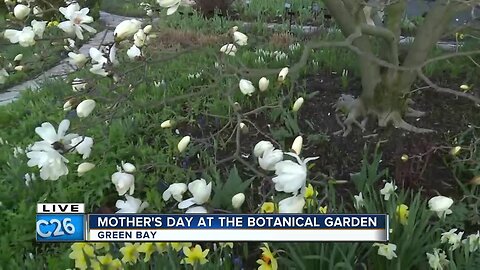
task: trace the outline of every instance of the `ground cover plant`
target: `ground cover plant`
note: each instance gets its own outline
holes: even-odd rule
[[[479,155],[480,114],[478,105],[479,43],[474,31],[466,27],[456,31],[463,44],[450,53],[434,47],[441,36],[436,31],[448,32],[450,28],[434,30],[456,8],[470,8],[479,1],[439,1],[411,46],[399,46],[398,21],[391,23],[401,13],[403,0],[386,6],[370,5],[372,9],[385,10],[387,24],[370,23],[358,1],[323,1],[335,22],[332,30],[306,34],[285,26],[272,29],[261,23],[247,25],[219,16],[207,19],[184,1],[150,2],[155,21],[128,19],[116,26],[114,43],[90,49],[89,55],[70,54],[71,60],[80,68],[65,79],[48,81],[38,92],[27,91],[18,101],[0,108],[0,212],[4,217],[0,222],[0,267],[8,269],[299,269],[475,269],[480,264],[479,205],[480,166]],[[84,202],[90,213],[389,213],[392,225],[389,243],[116,243],[36,244],[32,232],[37,202]],[[88,11],[72,2],[60,10],[63,26],[58,28],[75,39],[92,23]],[[39,36],[24,28],[19,32],[5,31],[4,41],[37,47]],[[408,123],[402,120],[406,114],[415,115]],[[415,100],[415,109],[424,110],[425,114],[409,109]],[[294,177],[286,177],[285,169],[293,171]],[[32,25],[29,17],[23,17],[25,25]],[[360,115],[371,120],[362,125]],[[406,86],[389,81],[393,77]],[[7,66],[0,76],[9,74]]]

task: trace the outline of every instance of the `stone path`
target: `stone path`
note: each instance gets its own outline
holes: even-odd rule
[[[56,65],[39,76],[35,78],[12,87],[5,92],[0,94],[0,106],[10,103],[18,99],[22,91],[28,90],[29,89],[34,90],[38,89],[43,82],[48,79],[62,78],[76,70],[74,66],[70,65],[66,58],[64,59]],[[105,25],[105,30],[98,33],[79,49],[81,53],[88,55],[88,52],[91,47],[98,47],[103,44],[113,42],[113,30],[122,20],[133,19],[130,17],[120,16],[111,14],[104,12],[100,12],[100,19]]]

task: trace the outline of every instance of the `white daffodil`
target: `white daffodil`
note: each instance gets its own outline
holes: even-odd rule
[[[279,213],[302,213],[305,205],[305,201],[304,196],[300,194],[295,196],[289,197],[280,201],[278,204],[279,209]]]
[[[157,0],[158,5],[164,8],[167,8],[167,15],[171,15],[175,13],[179,7],[180,6],[190,6],[194,4],[194,1],[190,0]]]
[[[77,137],[72,139],[70,145],[70,147],[74,147],[77,153],[81,155],[82,155],[82,159],[86,159],[90,156],[91,152],[91,149],[93,145],[93,138],[84,136],[79,136]]]
[[[452,210],[448,209],[452,206],[453,202],[453,199],[443,196],[435,196],[428,201],[428,205],[430,210],[436,212],[439,218],[443,219],[448,215],[452,213]]]
[[[268,171],[274,171],[275,169],[275,165],[279,162],[283,160],[283,153],[280,149],[268,148],[263,154],[263,155],[258,158],[258,161],[261,168]]]
[[[301,136],[297,136],[293,142],[292,145],[291,149],[298,155],[300,155],[303,145],[303,137]]]
[[[4,69],[0,69],[0,84],[4,84],[9,76],[8,72],[3,68]]]
[[[245,95],[251,96],[255,91],[255,88],[251,81],[245,79],[241,79],[239,83],[239,87],[242,93]]]
[[[234,209],[239,209],[243,204],[245,200],[245,196],[244,193],[238,193],[232,197],[232,205]]]
[[[48,143],[53,150],[52,144],[56,143],[60,143],[65,146],[71,143],[74,138],[78,137],[78,134],[66,134],[70,126],[70,122],[67,118],[61,121],[58,127],[58,131],[56,131],[52,124],[48,122],[42,123],[40,127],[35,127],[35,133],[42,138],[44,142]]]
[[[454,250],[458,248],[461,244],[462,240],[462,235],[463,237],[464,232],[454,233],[458,230],[456,229],[451,229],[450,231],[442,233],[441,236],[441,243],[445,243],[447,242],[451,245],[449,249],[453,251]]]
[[[208,213],[207,209],[205,207],[201,206],[193,206],[195,207],[191,207],[184,213],[191,214],[204,214]]]
[[[128,173],[120,172],[115,172],[112,176],[111,178],[112,182],[115,186],[119,196],[125,195],[128,190],[130,195],[133,195],[135,187],[134,185],[135,179],[133,175]]]
[[[187,185],[184,183],[173,183],[175,184],[171,184],[168,189],[163,192],[162,197],[164,201],[168,201],[172,196],[176,201],[181,202],[183,198],[183,194],[187,191]]]
[[[237,31],[236,30],[233,34],[233,38],[235,43],[240,46],[244,46],[248,44],[248,37],[244,33]]]
[[[68,34],[73,35],[75,34],[80,40],[83,40],[83,29],[91,33],[96,33],[96,30],[87,24],[93,22],[93,18],[87,15],[89,12],[89,8],[85,8],[81,9],[78,3],[73,3],[66,7],[60,7],[59,10],[64,16],[68,20],[58,24],[58,27]]]
[[[265,152],[270,149],[274,150],[274,147],[272,143],[268,141],[260,141],[255,145],[254,150],[253,152],[255,157],[261,157],[264,153]]]
[[[172,121],[173,120],[167,120],[163,122],[162,122],[160,126],[162,127],[160,128],[171,128],[173,124]]]
[[[269,80],[267,78],[263,77],[259,80],[259,90],[262,92],[266,91],[268,88],[269,84]]]
[[[319,159],[316,157],[312,157],[302,160],[297,154],[293,153],[284,153],[295,158],[297,162],[286,160],[278,162],[275,166],[275,174],[278,175],[271,180],[275,183],[275,190],[289,193],[298,194],[299,190],[301,190],[302,195],[305,190],[306,179],[307,175],[307,163],[313,160]]]
[[[305,98],[301,97],[299,98],[295,101],[293,106],[292,109],[293,112],[297,112],[300,109],[304,102],[304,99]]]
[[[278,77],[278,81],[282,82],[286,79],[286,75],[287,76],[289,72],[289,68],[288,67],[284,67],[279,73]]]
[[[87,57],[84,55],[80,53],[69,52],[68,54],[69,58],[68,60],[70,64],[75,65],[80,68],[84,66],[87,61]]]
[[[48,22],[46,21],[42,21],[32,20],[31,24],[33,32],[34,32],[35,36],[41,39],[42,38]]]
[[[134,35],[134,44],[135,46],[140,48],[145,45],[147,38],[147,37],[143,29],[139,29]]]
[[[87,162],[83,162],[78,166],[77,171],[79,177],[83,176],[85,173],[91,170],[95,167],[95,164]]]
[[[190,142],[191,139],[190,136],[184,136],[180,141],[177,146],[177,148],[180,153],[184,151],[187,147]]]
[[[115,39],[117,42],[131,37],[141,28],[141,21],[140,21],[136,19],[132,19],[128,20],[125,20],[121,22],[121,23],[117,25],[114,31],[114,35]]]
[[[395,252],[397,248],[397,246],[396,245],[391,243],[385,244],[374,243],[373,245],[374,247],[378,247],[378,255],[383,256],[389,260],[393,260],[392,259],[397,257],[396,253]]]
[[[480,249],[480,231],[477,231],[477,233],[468,235],[466,239],[462,240],[462,243],[467,246],[468,246],[469,251],[472,253],[479,249]]]
[[[119,209],[116,213],[131,213],[131,214],[143,212],[142,211],[150,205],[146,202],[142,202],[141,200],[128,195],[125,195],[126,200],[125,201],[121,200],[117,200],[115,207]]]
[[[440,249],[436,248],[433,250],[433,254],[429,253],[426,253],[428,261],[429,264],[432,269],[437,270],[442,270],[449,264],[449,260],[447,260],[447,257],[444,251]]]
[[[68,163],[69,161],[53,148],[50,143],[43,141],[34,143],[30,150],[26,155],[30,160],[26,163],[30,167],[37,166],[40,170],[40,178],[44,180],[58,180],[60,177],[68,174],[68,168],[65,163]]]
[[[365,206],[365,204],[362,192],[361,191],[358,195],[354,195],[354,201],[355,199],[354,206],[357,210],[358,210],[363,207]]]
[[[21,31],[9,29],[5,30],[4,35],[5,38],[9,39],[10,42],[14,44],[18,43],[20,46],[25,47],[29,47],[35,45],[35,32],[34,32],[32,27],[28,26],[24,27]]]
[[[19,4],[14,7],[14,11],[13,12],[15,17],[20,20],[24,20],[30,13],[31,10],[30,9],[28,6],[21,4]]]
[[[389,200],[390,196],[394,194],[396,189],[399,188],[392,182],[385,182],[385,183],[384,187],[380,190],[380,194],[384,196],[384,200],[387,201]]]
[[[203,179],[198,179],[188,184],[188,189],[192,195],[193,197],[189,199],[183,201],[179,203],[178,208],[181,209],[185,209],[195,204],[198,205],[202,205],[208,201],[209,200],[212,188],[212,184],[211,182],[207,185],[205,180]]]
[[[236,46],[233,44],[225,44],[220,48],[220,52],[231,56],[235,56],[235,54],[237,50]]]
[[[96,105],[96,103],[94,100],[90,99],[85,99],[87,100],[83,100],[80,104],[79,103],[76,109],[77,115],[78,117],[83,118],[88,116],[92,112]]]
[[[137,46],[133,45],[127,50],[127,56],[131,59],[133,60],[141,56],[141,51]]]

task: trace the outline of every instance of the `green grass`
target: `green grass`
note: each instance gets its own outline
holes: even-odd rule
[[[127,0],[120,1],[114,0],[102,0],[101,6],[101,10],[111,13],[119,15],[135,17],[142,17],[146,16],[146,12],[139,4],[143,2],[147,3],[155,1]]]

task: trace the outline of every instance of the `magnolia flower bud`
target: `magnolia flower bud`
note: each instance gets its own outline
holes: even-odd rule
[[[301,107],[304,101],[303,97],[301,97],[297,99],[294,104],[292,110],[293,112],[297,112]]]
[[[467,85],[464,84],[460,86],[460,89],[464,90],[468,90],[471,88]]]
[[[226,44],[221,47],[220,52],[224,53],[231,56],[235,56],[235,54],[237,50],[236,46],[233,44]]]
[[[87,57],[84,55],[80,53],[79,54],[72,52],[70,52],[68,53],[69,59],[70,64],[75,65],[80,68],[84,66],[84,65],[87,61]]]
[[[85,163],[82,163],[78,166],[77,171],[79,177],[83,176],[85,173],[91,170],[95,167],[95,164],[87,162],[83,162]]]
[[[14,11],[14,15],[17,19],[22,20],[26,18],[29,14],[30,13],[30,9],[28,6],[21,4],[19,4],[15,6]]]
[[[23,58],[23,54],[19,54],[15,56],[14,61],[21,61]]]
[[[33,14],[38,17],[41,17],[43,15],[43,11],[39,6],[35,6],[33,9]]]
[[[143,32],[146,34],[149,34],[150,33],[152,29],[152,25],[148,25],[143,28]]]
[[[171,120],[167,120],[161,123],[161,128],[171,128],[173,125],[173,121]]]
[[[114,33],[115,41],[119,41],[123,40],[132,36],[139,30],[141,26],[141,22],[139,20],[135,19],[130,19],[132,20],[127,20],[123,21],[119,24],[117,26],[114,31]]]
[[[184,151],[187,147],[190,142],[191,138],[190,136],[186,136],[182,138],[178,144],[177,147],[180,153]]]
[[[233,106],[235,111],[238,112],[241,110],[241,106],[238,102],[234,102]]]
[[[262,92],[267,90],[269,85],[269,80],[267,78],[263,77],[259,80],[259,88],[261,92],[262,90]]]
[[[129,58],[133,60],[133,59],[137,59],[136,58],[141,56],[141,52],[139,48],[137,46],[133,45],[132,47],[127,50],[127,54]]]
[[[253,85],[251,81],[245,79],[241,79],[239,83],[239,87],[242,93],[245,95],[251,96],[255,91],[255,87]]]
[[[132,173],[136,171],[136,167],[132,164],[130,163],[123,163],[122,161],[122,167],[124,171],[128,173]]]
[[[242,123],[240,123],[239,126],[243,134],[244,132],[244,134],[248,133],[249,129],[248,131],[248,126],[246,124]]]
[[[81,118],[86,117],[92,112],[96,105],[96,103],[95,101],[91,99],[88,99],[83,101],[76,107],[77,116]]]
[[[245,196],[244,193],[238,193],[232,197],[232,204],[233,208],[238,209],[241,207],[245,200]]]
[[[292,144],[292,145],[291,149],[298,155],[300,155],[302,149],[303,141],[303,140],[302,136],[297,136]]]
[[[268,141],[259,141],[255,146],[253,152],[255,157],[261,157],[264,153],[266,151],[270,149],[274,149],[274,147],[272,143]]]
[[[286,77],[289,72],[289,68],[288,67],[284,67],[279,73],[278,77],[278,81],[282,82],[284,81]]]
[[[64,103],[63,107],[64,111],[70,111],[72,108],[72,104],[71,100],[68,100],[68,101]]]
[[[236,31],[233,34],[234,42],[238,44],[239,46],[243,46],[247,45],[248,41],[248,37],[244,34],[240,32]]]
[[[24,66],[20,65],[21,66],[16,66],[14,69],[17,71],[22,71],[24,68]]]

